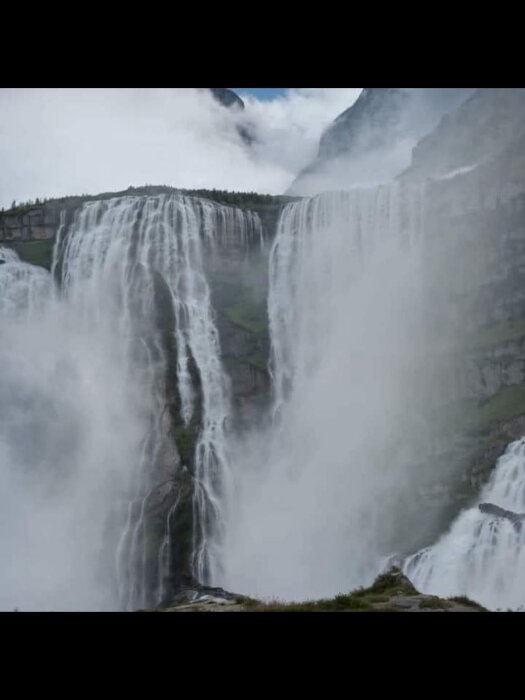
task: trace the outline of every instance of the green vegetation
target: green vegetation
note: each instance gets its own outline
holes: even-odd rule
[[[489,347],[496,345],[525,336],[525,319],[519,319],[517,320],[507,321],[492,325],[478,331],[473,337],[474,343],[477,348],[482,348]]]
[[[453,603],[447,600],[441,599],[436,596],[428,596],[421,605],[422,608],[430,610],[436,609],[437,610],[445,610],[451,608],[453,605]]]
[[[449,598],[448,597],[448,601],[471,607],[483,612],[487,612],[487,609],[478,603],[472,600],[465,596],[457,596]]]
[[[458,419],[463,428],[474,430],[484,430],[501,422],[515,418],[521,415],[525,414],[525,387],[520,385],[502,388],[498,393],[483,401],[463,403],[459,410],[459,414]]]
[[[267,332],[268,328],[267,311],[265,303],[252,303],[244,299],[225,309],[225,314],[230,321],[235,325],[254,334],[263,334]]]
[[[404,608],[398,607],[392,602],[392,598],[399,596],[408,597],[421,596],[420,610],[449,610],[458,604],[486,612],[484,607],[464,596],[443,599],[436,596],[422,596],[404,576],[400,576],[393,571],[378,577],[372,586],[366,589],[362,588],[348,594],[341,594],[332,599],[313,601],[308,601],[301,603],[286,603],[279,601],[273,601],[267,604],[251,599],[239,599],[247,610],[258,612],[347,612],[351,611],[362,612],[402,612]]]
[[[231,192],[212,189],[214,190],[199,189],[201,190],[180,190],[185,194],[192,196],[205,198],[219,203],[246,209],[266,207],[272,208],[277,204],[284,204],[301,198],[278,195],[260,194],[253,192]]]
[[[393,572],[389,572],[378,577],[374,583],[369,588],[362,588],[347,594],[340,594],[331,599],[312,601],[285,603],[281,601],[272,601],[268,603],[257,602],[251,602],[248,608],[256,612],[346,612],[350,611],[369,612],[399,611],[399,608],[383,605],[395,596],[416,596],[420,594],[405,577],[401,577]]]
[[[117,192],[108,192],[91,195],[85,194],[68,196],[60,198],[52,198],[19,203],[13,202],[11,208],[3,213],[9,215],[17,215],[26,213],[33,209],[39,208],[43,205],[53,208],[76,207],[87,201],[106,199],[122,196],[140,196],[145,195],[152,196],[162,194],[180,193],[190,196],[206,198],[218,203],[247,209],[254,208],[273,208],[278,204],[282,204],[299,199],[298,197],[291,197],[280,195],[259,194],[254,192],[234,192],[211,189],[183,189],[165,185],[147,185],[138,187],[131,186],[125,190]]]
[[[420,594],[398,568],[378,577],[369,588],[362,588],[347,594],[340,594],[331,599],[288,603],[276,600],[265,603],[249,597],[240,595],[236,597],[233,611],[256,612],[403,612],[407,610],[406,602],[412,611],[454,611],[458,604],[469,607],[475,611],[487,611],[482,606],[462,596],[446,599]],[[188,602],[180,606],[187,611],[214,611],[205,602],[201,604],[197,600],[194,605]],[[179,606],[171,605],[156,611],[177,612]],[[405,600],[399,602],[394,599],[399,596]],[[227,607],[223,610],[228,611]]]
[[[53,247],[54,243],[53,240],[37,240],[33,241],[11,241],[3,243],[17,252],[21,260],[31,264],[41,266],[50,269],[52,262]]]
[[[26,202],[22,202],[17,204],[15,200],[12,203],[10,209],[6,211],[2,208],[0,211],[0,215],[6,213],[10,215],[16,215],[26,213],[32,209],[38,208],[47,203],[53,201],[49,199],[44,199],[40,200],[38,197],[34,200],[29,200]]]

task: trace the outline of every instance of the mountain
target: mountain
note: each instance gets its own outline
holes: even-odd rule
[[[224,106],[229,108],[234,107],[243,110],[244,108],[244,103],[240,97],[236,93],[229,89],[225,88],[207,88],[211,93],[215,100]]]
[[[522,163],[525,152],[525,88],[483,88],[476,91],[453,112],[444,116],[435,129],[421,139],[413,149],[410,167],[403,173],[403,177],[415,178],[430,177],[438,178],[461,169],[472,168],[503,157],[505,174],[507,180],[511,174],[509,167],[518,157]]]
[[[393,177],[409,165],[412,148],[418,140],[433,129],[443,115],[453,110],[473,93],[474,88],[364,88],[356,102],[334,120],[322,136],[316,160],[300,173],[289,189],[288,194],[310,195],[327,189],[341,189],[357,183],[372,184]]]

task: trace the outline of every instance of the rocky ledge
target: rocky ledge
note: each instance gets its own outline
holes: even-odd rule
[[[228,592],[220,588],[197,586],[182,590],[167,604],[147,612],[159,612],[487,612],[482,606],[464,597],[457,597],[446,599],[419,593],[399,568],[393,567],[387,572],[379,576],[370,587],[359,589],[348,594],[341,594],[332,599],[294,603],[285,603],[278,601],[264,602],[241,595]]]

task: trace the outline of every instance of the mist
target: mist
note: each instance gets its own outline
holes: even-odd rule
[[[286,191],[293,195],[311,196],[320,192],[355,187],[373,187],[390,181],[410,166],[413,147],[449,113],[453,111],[473,93],[473,88],[401,88],[387,89],[383,92],[373,88],[361,92],[354,111],[346,109],[323,134],[317,156],[298,176]]]
[[[229,537],[226,555],[226,583],[234,590],[244,590],[253,595],[291,600],[331,596],[371,582],[389,557],[417,546],[437,524],[419,497],[435,478],[429,458],[441,439],[433,418],[437,409],[443,411],[451,354],[439,365],[433,348],[437,339],[456,348],[455,328],[437,322],[440,300],[427,294],[429,279],[439,279],[448,266],[445,256],[433,268],[426,259],[423,232],[424,191],[417,187],[406,191],[394,185],[377,189],[325,194],[289,205],[282,216],[270,260],[269,320],[272,338],[273,425],[262,437],[258,431],[240,443],[236,462],[240,491],[231,507]]]
[[[0,558],[3,563],[0,574],[0,608],[44,611],[116,609],[116,601],[111,586],[111,554],[100,556],[107,545],[111,551],[108,519],[122,495],[136,461],[139,442],[146,429],[143,418],[136,409],[138,404],[135,388],[129,386],[118,333],[86,322],[75,303],[58,301],[48,272],[13,260],[0,266],[0,289],[8,273],[42,278],[38,296],[31,299],[18,297],[17,304],[5,305],[6,295],[0,299],[2,334],[0,354],[0,460],[1,497]]]
[[[0,206],[8,208],[13,200],[23,201],[76,194],[123,190],[131,185],[162,184],[184,188],[204,188],[279,194],[287,188],[298,171],[314,156],[321,133],[337,115],[357,98],[360,88],[297,88],[270,102],[264,102],[245,95],[246,109],[242,112],[222,106],[208,92],[191,88],[137,89],[4,89],[0,91]],[[242,138],[238,127],[247,126],[253,138],[251,146]]]

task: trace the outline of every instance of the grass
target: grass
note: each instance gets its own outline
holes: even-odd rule
[[[436,596],[426,596],[417,591],[407,578],[403,576],[399,570],[394,570],[378,577],[370,587],[364,588],[348,593],[340,594],[331,599],[311,600],[300,602],[287,602],[276,600],[265,602],[245,596],[238,596],[236,603],[246,612],[404,612],[406,609],[392,601],[397,596],[409,597],[418,596],[420,610],[450,610],[457,603],[470,607],[478,611],[487,611],[482,606],[463,596],[446,599],[442,599]],[[177,612],[177,606],[172,606],[163,609],[169,612]],[[193,612],[200,611],[197,605]]]
[[[441,599],[436,596],[427,596],[421,604],[421,609],[434,609],[445,610],[451,608],[453,605],[453,603],[447,600]]]
[[[16,251],[22,261],[35,265],[43,267],[49,270],[51,268],[54,240],[38,240],[36,241],[27,241],[5,242],[8,246]]]
[[[353,611],[368,612],[401,611],[395,606],[384,606],[395,596],[414,596],[419,595],[418,591],[405,579],[400,580],[398,576],[391,573],[380,575],[369,588],[361,588],[348,594],[340,594],[331,599],[326,599],[287,603],[277,600],[264,603],[251,600],[248,606],[245,602],[245,607],[249,610],[257,612],[346,612]]]
[[[472,600],[465,596],[456,596],[454,597],[448,598],[448,602],[449,601],[463,605],[472,607],[480,611],[487,612],[487,609],[478,603]]]

